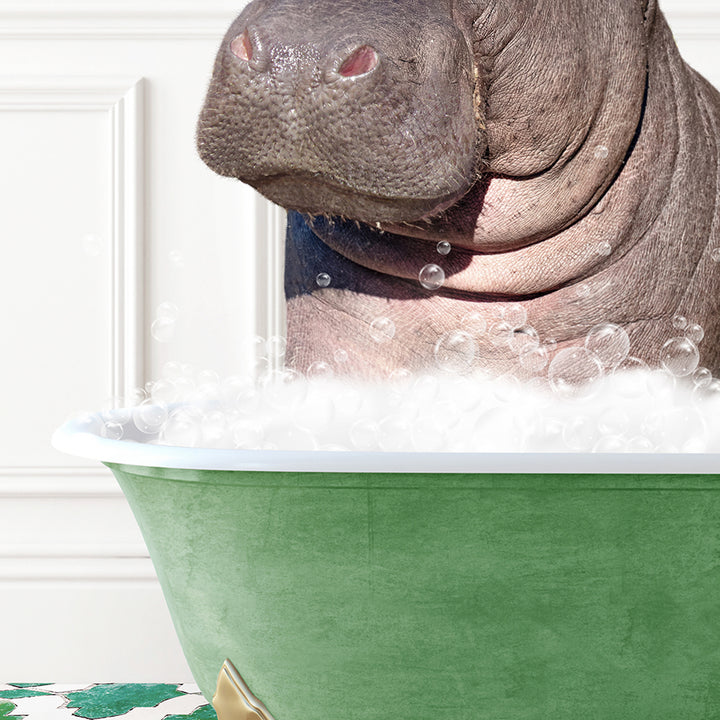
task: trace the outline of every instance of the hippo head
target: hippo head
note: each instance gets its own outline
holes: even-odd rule
[[[354,2],[340,0],[254,0],[233,23],[221,45],[207,99],[199,121],[198,144],[201,157],[217,173],[241,179],[281,206],[313,214],[337,215],[369,222],[413,220],[434,214],[457,201],[475,182],[484,148],[474,105],[476,78],[469,35],[453,19],[451,1],[417,0]]]

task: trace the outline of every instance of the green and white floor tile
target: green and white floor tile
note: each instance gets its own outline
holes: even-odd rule
[[[216,715],[212,707],[200,693],[198,687],[192,684],[98,684],[0,683],[0,720],[23,718],[27,720],[68,720],[74,718],[101,720],[108,718],[134,720],[216,720]]]

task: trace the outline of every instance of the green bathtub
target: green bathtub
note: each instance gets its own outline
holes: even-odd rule
[[[203,693],[212,699],[224,660],[230,660],[267,716],[279,720],[436,720],[443,715],[458,720],[694,720],[720,718],[720,476],[708,473],[720,465],[716,456],[613,456],[297,453],[176,449],[107,440],[64,427],[55,438],[57,448],[105,461],[117,477],[146,539],[187,660]]]

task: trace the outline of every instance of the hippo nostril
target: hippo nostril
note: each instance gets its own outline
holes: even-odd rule
[[[230,50],[235,56],[244,61],[249,62],[253,57],[253,49],[251,40],[247,28],[243,32],[243,33],[235,37],[230,44]]]
[[[363,45],[352,52],[343,62],[338,71],[339,74],[344,77],[355,77],[366,74],[373,70],[378,65],[378,57],[377,53],[371,46]]]

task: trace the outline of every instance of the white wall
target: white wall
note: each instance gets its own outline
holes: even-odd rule
[[[166,360],[178,360],[227,374],[245,366],[242,337],[277,333],[282,321],[278,303],[281,266],[277,244],[279,216],[248,189],[210,173],[194,154],[194,128],[219,40],[243,0],[56,0],[52,2],[0,0],[0,404],[0,613],[3,628],[0,649],[0,681],[182,681],[191,679],[173,632],[146,549],[117,485],[104,469],[58,454],[49,447],[50,433],[71,411],[96,408],[105,398],[121,394],[159,374]],[[662,3],[686,58],[720,87],[720,9],[714,0],[666,0]],[[165,301],[177,305],[180,313],[175,337],[161,344],[149,335],[157,307]]]

